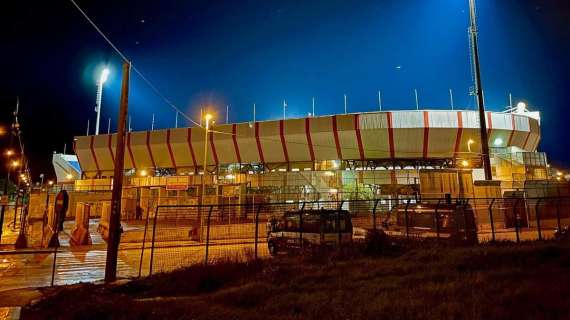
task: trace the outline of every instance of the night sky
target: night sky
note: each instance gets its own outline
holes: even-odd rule
[[[124,1],[80,0],[78,2],[111,39],[156,86],[173,103],[193,117],[198,118],[200,106],[210,105],[218,112],[218,122],[225,121],[225,105],[230,104],[230,122],[252,120],[252,103],[257,104],[257,120],[274,119],[281,116],[283,99],[288,103],[288,117],[300,117],[311,111],[311,97],[315,96],[317,115],[343,113],[343,95],[348,94],[349,112],[369,111],[378,109],[377,91],[382,90],[384,110],[415,109],[414,88],[418,89],[421,109],[449,109],[448,89],[453,88],[456,107],[475,109],[475,101],[467,94],[472,85],[467,31],[468,23],[468,0],[416,0],[212,1]],[[88,117],[93,131],[96,80],[103,65],[108,64],[112,73],[104,88],[102,131],[107,131],[107,118],[111,117],[115,131],[120,87],[120,59],[68,1],[12,1],[4,1],[0,15],[2,76],[0,80],[0,122],[6,126],[19,95],[21,111],[20,117],[34,181],[41,172],[52,176],[51,155],[54,150],[61,152],[65,142],[70,150],[73,136],[85,134]],[[568,133],[570,95],[566,92],[570,81],[570,1],[564,0],[478,0],[482,73],[487,109],[501,111],[508,104],[508,93],[512,91],[515,101],[526,100],[532,110],[542,111],[542,149],[554,164],[567,165],[570,153],[564,142]],[[150,128],[152,113],[156,114],[156,128],[174,127],[175,112],[133,73],[129,107],[134,131]],[[4,147],[8,141],[4,136],[0,142]],[[189,125],[180,118],[180,125]]]

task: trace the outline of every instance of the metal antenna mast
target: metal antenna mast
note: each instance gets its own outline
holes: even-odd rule
[[[485,180],[492,180],[492,175],[489,152],[487,128],[485,116],[485,111],[482,85],[480,69],[480,65],[478,47],[478,34],[476,18],[476,11],[475,0],[469,0],[470,12],[470,23],[469,30],[473,62],[473,71],[475,79],[475,94],[477,98],[478,108],[479,113],[480,131],[482,154],[481,154],[485,176]]]

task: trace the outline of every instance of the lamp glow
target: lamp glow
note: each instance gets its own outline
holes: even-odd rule
[[[503,145],[503,139],[500,138],[496,138],[494,141],[494,146],[498,147]]]
[[[519,102],[516,107],[516,112],[518,113],[522,113],[526,112],[527,107],[526,103],[522,102]]]
[[[472,152],[471,150],[471,146],[475,141],[473,139],[469,139],[467,143],[468,151],[471,152]]]
[[[101,74],[100,81],[99,79],[100,84],[101,84],[105,83],[108,79],[108,78],[110,71],[108,68],[104,68]]]

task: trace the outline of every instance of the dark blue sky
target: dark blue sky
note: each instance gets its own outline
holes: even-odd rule
[[[230,122],[251,120],[253,103],[257,103],[257,120],[281,117],[283,99],[287,99],[289,116],[302,116],[311,111],[311,97],[316,96],[317,114],[343,113],[343,94],[348,94],[349,112],[377,110],[377,90],[382,90],[384,109],[415,109],[413,90],[418,88],[421,108],[440,109],[449,108],[448,88],[453,88],[456,107],[474,109],[474,101],[468,94],[471,81],[468,36],[468,0],[374,0],[268,1],[84,1],[77,1],[143,73],[174,103],[193,117],[198,117],[200,105],[212,105],[220,111],[219,118],[225,118],[225,105],[230,104]],[[84,134],[87,118],[94,120],[95,84],[97,73],[102,64],[109,64],[113,71],[104,91],[102,128],[106,132],[106,118],[112,116],[115,129],[120,86],[120,60],[67,0],[34,4],[17,3],[4,13],[2,30],[6,33],[2,54],[3,69],[8,71],[0,89],[2,120],[7,119],[15,96],[21,96],[23,129],[33,160],[34,175],[49,170],[49,156],[54,149],[61,151],[64,142],[71,143],[73,135]],[[532,109],[543,111],[543,138],[541,146],[555,163],[567,163],[570,152],[560,147],[560,140],[567,132],[569,96],[565,91],[570,81],[570,5],[565,0],[478,0],[482,70],[487,109],[498,111],[506,106],[509,91],[518,100],[527,100]],[[152,114],[156,113],[157,127],[174,127],[175,113],[133,73],[129,106],[135,131],[149,128]]]

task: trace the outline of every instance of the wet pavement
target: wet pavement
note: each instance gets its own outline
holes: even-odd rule
[[[0,251],[0,292],[12,289],[51,286],[53,277],[53,285],[63,285],[84,282],[94,282],[104,279],[107,245],[97,231],[98,219],[91,219],[89,227],[93,244],[89,246],[73,247],[69,246],[69,237],[74,227],[74,221],[67,221],[64,225],[64,231],[59,234],[60,247],[56,250],[52,249],[34,249]],[[153,273],[173,270],[182,267],[204,262],[205,245],[194,241],[181,241],[156,241],[153,257]],[[129,242],[121,243],[118,255],[117,270],[117,277],[122,278],[138,277],[140,268],[142,277],[150,274],[151,244],[147,237],[141,264],[142,242]],[[248,259],[254,251],[254,239],[226,239],[212,241],[209,250],[208,262],[230,257],[240,259]],[[131,232],[144,232],[144,224],[130,224],[124,223],[125,229]],[[259,242],[258,249],[259,256],[268,256],[266,243]],[[54,268],[54,257],[56,261]]]

